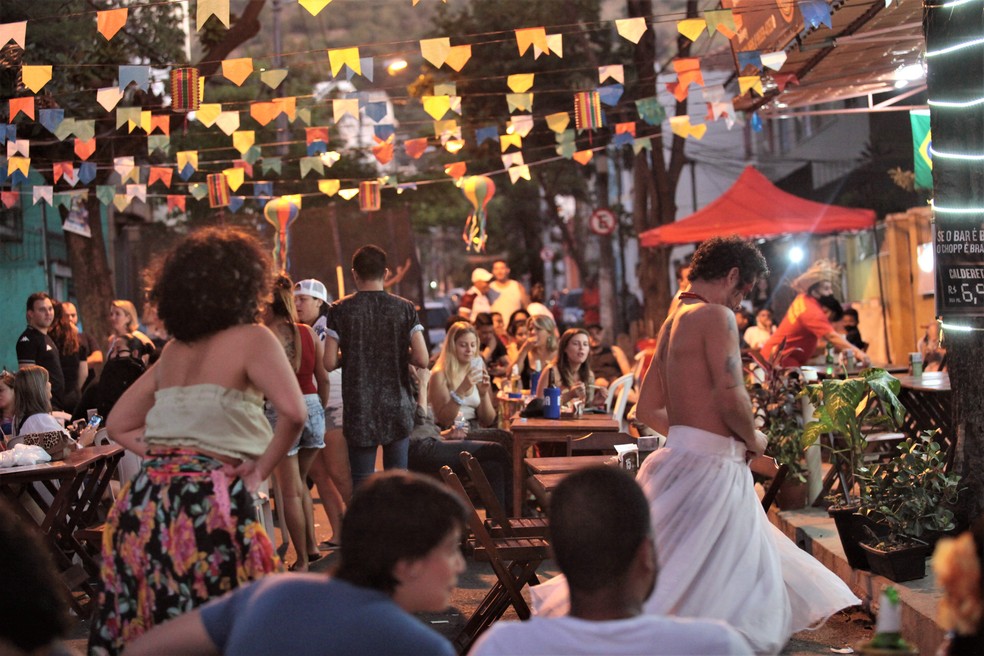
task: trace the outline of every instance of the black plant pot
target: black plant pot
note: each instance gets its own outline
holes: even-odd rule
[[[864,528],[870,528],[875,534],[884,533],[883,529],[870,519],[857,513],[859,506],[855,505],[848,506],[832,506],[828,509],[828,513],[834,520],[848,564],[854,569],[869,571],[869,561],[866,553],[861,547],[861,541],[871,537]]]
[[[910,537],[911,544],[900,548],[894,547],[890,550],[884,550],[866,543],[861,543],[861,548],[866,552],[872,573],[881,575],[895,582],[902,582],[924,578],[926,574],[926,560],[930,553],[930,547],[923,542]]]

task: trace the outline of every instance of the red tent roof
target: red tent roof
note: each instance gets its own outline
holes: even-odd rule
[[[744,237],[767,237],[796,233],[829,233],[841,231],[867,229],[874,226],[876,215],[873,210],[849,208],[807,200],[781,190],[750,165],[728,190],[705,207],[685,218],[647,231],[640,235],[640,245],[647,247],[698,242],[717,235],[738,235]]]

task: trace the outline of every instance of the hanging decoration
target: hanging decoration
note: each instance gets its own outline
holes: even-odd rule
[[[601,105],[600,94],[596,91],[583,91],[577,92],[574,96],[575,123],[577,130],[591,129],[591,130],[603,127],[604,123],[604,116],[601,109]]]
[[[216,174],[210,174],[206,176],[207,184],[207,190],[210,207],[213,208],[226,207],[229,203],[229,189],[226,180],[226,176],[220,172]]]
[[[199,81],[200,75],[197,68],[179,68],[171,71],[171,84],[172,110],[178,112],[186,112],[197,111],[200,106]]]
[[[266,219],[276,230],[275,244],[273,250],[274,266],[279,271],[286,270],[289,262],[289,253],[290,239],[289,228],[298,217],[302,202],[300,195],[290,195],[272,199],[265,206],[263,211]]]
[[[461,185],[462,192],[473,206],[474,210],[467,219],[463,233],[463,239],[466,243],[466,251],[484,252],[487,238],[486,228],[487,218],[486,208],[495,193],[495,185],[492,179],[486,175],[467,177]]]
[[[361,211],[366,212],[379,211],[381,204],[380,183],[377,181],[362,181],[359,186],[359,205]]]

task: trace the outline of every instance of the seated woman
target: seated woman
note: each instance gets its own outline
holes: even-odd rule
[[[449,329],[428,385],[428,398],[433,411],[435,423],[443,429],[452,428],[459,416],[468,423],[468,435],[473,439],[497,441],[509,449],[511,434],[496,428],[497,414],[493,401],[491,379],[481,358],[478,337],[475,327],[464,321],[457,321]]]
[[[527,335],[526,340],[514,354],[509,363],[509,372],[515,364],[519,366],[523,388],[529,388],[535,392],[535,386],[531,384],[534,372],[540,372],[544,366],[556,358],[558,345],[556,324],[552,318],[541,314],[530,316],[527,322]]]
[[[541,399],[547,386],[561,387],[561,406],[578,399],[583,400],[587,407],[604,407],[607,389],[595,387],[594,375],[588,362],[590,349],[588,332],[580,328],[570,328],[561,336],[556,360],[547,366],[540,378],[536,396]]]
[[[408,464],[410,470],[438,476],[441,466],[447,465],[461,477],[465,472],[460,457],[462,450],[470,453],[479,463],[495,495],[508,514],[512,514],[511,504],[512,468],[510,454],[502,444],[493,441],[470,439],[468,433],[458,428],[453,428],[442,431],[438,428],[428,410],[428,384],[431,379],[431,372],[427,369],[411,367],[411,378],[417,386],[417,402],[414,425],[410,438]]]
[[[17,438],[30,434],[53,432],[67,432],[60,422],[51,415],[51,387],[47,370],[42,367],[34,365],[26,365],[16,373],[13,387],[15,404],[13,435]],[[81,432],[78,442],[79,446],[91,446],[94,442],[97,430],[95,427],[88,427]],[[12,446],[21,440],[13,439],[8,444]]]
[[[107,359],[119,356],[141,357],[146,365],[156,349],[152,340],[138,329],[139,323],[137,312],[133,303],[124,299],[117,299],[112,302],[109,317],[113,333],[107,338]]]

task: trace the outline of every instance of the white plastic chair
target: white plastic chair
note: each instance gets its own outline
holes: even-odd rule
[[[629,401],[629,394],[632,390],[632,382],[635,377],[631,374],[626,374],[615,379],[608,387],[608,399],[606,403],[608,411],[618,422],[618,429],[620,433],[629,433],[629,425],[625,418],[625,407]]]

